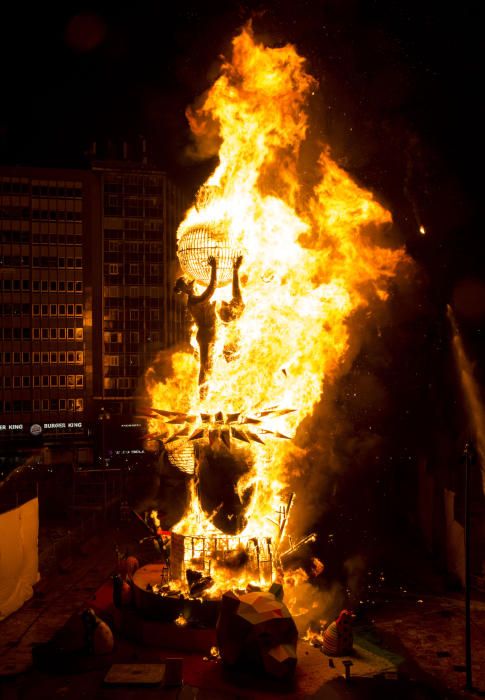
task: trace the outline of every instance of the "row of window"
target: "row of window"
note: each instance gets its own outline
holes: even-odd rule
[[[55,398],[51,399],[18,400],[8,400],[0,401],[0,413],[29,413],[33,411],[58,411],[81,412],[84,410],[84,400],[81,398],[76,398],[60,399]]]
[[[44,292],[48,291],[55,292],[69,292],[82,293],[83,289],[83,285],[82,281],[46,280],[37,280],[23,279],[0,279],[0,291],[25,291]]]
[[[37,243],[52,244],[65,244],[70,245],[75,244],[80,245],[82,242],[82,232],[80,231],[71,232],[67,231],[68,232],[45,234],[47,233],[32,233],[32,241],[35,245]]]
[[[119,367],[120,363],[120,355],[112,354],[105,354],[104,361],[105,367]],[[127,364],[132,367],[137,367],[139,364],[139,357],[136,355],[128,355],[127,360]]]
[[[17,352],[5,351],[0,353],[0,365],[15,364],[30,364],[31,362],[35,364],[83,364],[84,359],[84,355],[83,351],[70,351],[28,352]]]
[[[113,378],[106,377],[104,380],[104,389],[134,389],[137,384],[137,379],[130,377],[123,377]]]
[[[83,341],[83,328],[46,328],[14,327],[0,327],[0,340],[70,340]]]
[[[58,210],[36,209],[32,209],[32,220],[56,221],[79,222],[82,220],[82,214],[78,211],[62,211]]]
[[[145,242],[141,241],[108,240],[108,252],[113,253],[119,253],[124,251],[131,253],[149,252],[155,254],[159,254],[163,253],[163,243],[159,242],[149,241]]]
[[[3,388],[13,388],[48,387],[75,389],[83,388],[84,384],[84,375],[43,375],[41,376],[19,375],[14,377],[5,376],[0,379],[0,383],[3,378]]]
[[[49,185],[33,184],[31,190],[32,196],[41,196],[78,198],[82,196],[82,190],[80,186],[55,186]],[[0,180],[0,194],[29,194],[29,183],[27,182]]]
[[[115,321],[119,321],[123,320],[123,312],[119,309],[108,309],[105,315],[105,320]],[[129,321],[138,321],[140,318],[140,309],[129,309],[127,314]],[[152,321],[160,321],[160,312],[158,308],[154,309],[149,309],[149,319]]]
[[[45,316],[83,316],[83,304],[32,304],[32,315],[36,316],[40,315]]]
[[[134,298],[142,297],[161,298],[163,295],[163,290],[161,286],[138,286],[131,285],[127,286],[109,285],[105,285],[105,298],[131,297]]]
[[[138,263],[128,263],[126,272],[131,275],[139,275],[141,271],[142,273],[148,268],[149,275],[156,276],[161,275],[162,269],[162,265],[156,264],[143,265]],[[125,266],[121,263],[109,263],[105,265],[105,274],[114,275],[121,275]]]
[[[28,244],[30,240],[30,231],[25,231],[11,230],[9,231],[0,231],[0,243]]]
[[[0,255],[0,267],[17,267],[28,266],[46,268],[73,269],[78,269],[82,268],[82,258],[68,258],[52,256],[34,256],[31,260],[30,256],[18,255]]]

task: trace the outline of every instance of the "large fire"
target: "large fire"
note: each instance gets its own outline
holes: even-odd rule
[[[204,394],[199,391],[197,345],[194,325],[193,352],[173,352],[171,376],[158,383],[150,372],[146,379],[153,407],[188,416],[188,421],[151,418],[151,430],[169,441],[167,449],[186,451],[209,436],[214,449],[230,450],[248,466],[234,486],[245,509],[239,528],[227,535],[217,527],[217,507],[208,513],[198,498],[196,480],[192,482],[192,496],[189,510],[175,528],[178,533],[195,537],[195,560],[198,546],[213,546],[211,539],[235,550],[254,538],[271,542],[275,552],[284,536],[285,504],[294,446],[291,440],[304,418],[311,415],[322,394],[324,384],[336,376],[349,346],[348,318],[359,308],[374,300],[385,300],[389,283],[404,255],[403,251],[379,246],[377,238],[391,223],[391,214],[332,160],[327,147],[323,148],[310,175],[300,176],[309,166],[302,162],[301,147],[308,133],[307,102],[317,83],[305,70],[305,61],[292,45],[274,49],[257,43],[249,25],[233,41],[232,58],[223,64],[219,76],[198,108],[187,114],[194,136],[205,145],[218,141],[220,162],[205,184],[196,206],[189,209],[178,231],[179,242],[188,231],[206,227],[215,231],[208,250],[216,255],[222,243],[243,254],[240,279],[245,308],[239,319],[227,324],[218,317],[213,364]],[[242,588],[255,575],[248,570],[232,574],[215,562],[209,574],[216,580],[210,594],[237,585]],[[218,305],[231,299],[231,283],[218,286],[213,297]],[[205,277],[196,288],[200,294],[207,285],[210,271],[206,257],[198,262]],[[260,576],[267,584],[273,575],[267,568]],[[225,347],[237,348],[228,362]],[[219,273],[230,283],[230,275],[221,267]]]

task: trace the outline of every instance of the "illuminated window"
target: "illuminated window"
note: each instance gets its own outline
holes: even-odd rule
[[[118,275],[119,273],[119,271],[120,265],[116,263],[110,263],[108,267],[109,274],[112,275]]]
[[[76,375],[76,387],[79,388],[84,386],[84,379],[83,375]]]
[[[75,375],[67,375],[67,387],[70,388],[75,388]]]
[[[75,400],[73,399],[68,399],[67,401],[68,411],[74,411],[75,407]]]
[[[83,352],[81,351],[76,351],[76,364],[83,364]]]
[[[80,341],[84,340],[83,339],[83,328],[76,328],[75,331],[75,340]]]
[[[78,412],[82,412],[84,407],[84,403],[82,398],[79,398],[75,399],[75,411]]]

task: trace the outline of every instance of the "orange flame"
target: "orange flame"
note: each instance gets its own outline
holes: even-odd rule
[[[323,149],[317,162],[315,184],[311,189],[299,178],[300,148],[307,135],[308,117],[304,107],[317,82],[305,71],[305,62],[292,45],[272,49],[256,42],[249,25],[233,41],[232,59],[223,63],[219,77],[208,92],[201,107],[188,113],[194,136],[204,138],[217,127],[219,142],[219,164],[206,182],[217,194],[202,206],[190,208],[178,231],[179,239],[189,227],[213,223],[223,226],[230,242],[245,253],[240,278],[246,310],[236,322],[226,325],[219,321],[214,365],[207,397],[201,403],[197,382],[197,357],[180,351],[173,355],[173,376],[159,383],[148,381],[153,406],[175,411],[238,412],[247,415],[271,406],[296,409],[293,413],[271,418],[267,427],[292,436],[303,419],[310,415],[322,395],[324,383],[336,376],[349,345],[348,320],[352,313],[373,299],[386,299],[388,286],[404,256],[403,251],[379,246],[376,241],[381,229],[391,225],[391,214],[332,160],[327,147]],[[268,439],[266,445],[249,445],[255,467],[239,487],[256,486],[243,536],[275,535],[274,514],[285,485],[285,461],[292,449],[290,441]],[[179,532],[195,534],[217,531],[193,497],[191,510],[177,527]],[[238,359],[228,364],[221,350],[227,342],[238,342]],[[218,302],[231,296],[230,285],[217,289],[214,297]]]

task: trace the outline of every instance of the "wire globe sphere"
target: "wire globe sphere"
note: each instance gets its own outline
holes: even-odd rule
[[[227,234],[222,226],[218,226],[201,224],[189,227],[182,234],[178,242],[177,253],[183,272],[203,285],[208,285],[211,277],[211,268],[208,263],[208,257],[213,256],[217,262],[217,286],[223,286],[232,280],[234,262],[241,253],[240,249],[234,246],[228,238]]]

